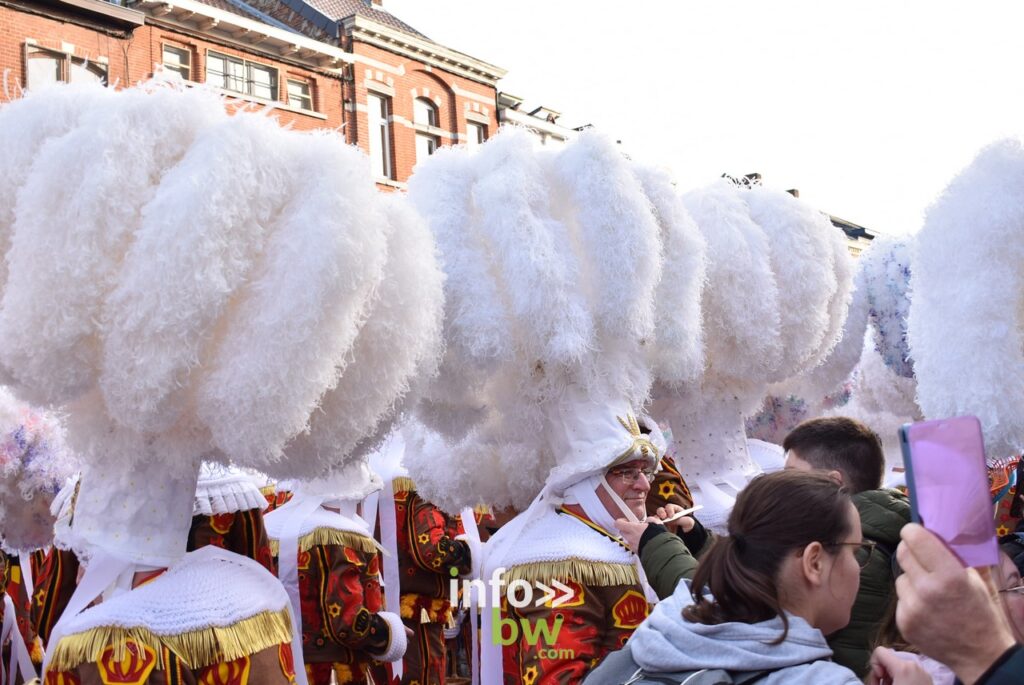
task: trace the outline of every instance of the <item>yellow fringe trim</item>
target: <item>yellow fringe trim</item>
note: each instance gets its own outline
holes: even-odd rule
[[[152,649],[157,658],[157,667],[163,669],[163,647],[167,648],[191,668],[200,668],[241,658],[283,643],[290,643],[292,638],[291,620],[288,608],[277,612],[265,611],[227,627],[208,627],[186,632],[178,635],[160,636],[143,627],[124,628],[120,627],[100,627],[63,637],[55,647],[49,671],[70,671],[85,663],[96,663],[108,646],[114,648],[114,657],[118,662],[124,659],[127,642],[131,640]]]
[[[408,492],[415,491],[416,487],[415,483],[410,477],[400,476],[394,478],[392,482],[394,493],[403,492]]]
[[[635,565],[590,561],[571,558],[565,560],[550,562],[535,562],[515,566],[507,570],[504,575],[505,581],[523,580],[531,584],[539,582],[547,584],[552,580],[568,580],[584,585],[599,587],[639,584],[639,576]]]
[[[352,531],[340,531],[335,529],[320,527],[300,537],[298,542],[299,552],[306,552],[316,546],[326,546],[335,545],[349,547],[367,553],[379,552],[379,548],[373,539]],[[280,544],[278,540],[270,539],[271,552],[275,556],[279,556]]]

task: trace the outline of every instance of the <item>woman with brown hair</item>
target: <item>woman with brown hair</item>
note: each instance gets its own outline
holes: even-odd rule
[[[587,685],[606,685],[644,681],[644,674],[688,674],[725,671],[738,680],[755,679],[760,685],[789,684],[859,684],[853,672],[830,661],[832,655],[824,636],[845,626],[859,585],[860,569],[872,552],[872,544],[863,540],[858,513],[845,489],[826,474],[783,471],[755,478],[739,495],[728,522],[729,537],[720,538],[703,558],[691,583],[680,582],[674,594],[659,603],[622,651],[609,656],[586,680]]]

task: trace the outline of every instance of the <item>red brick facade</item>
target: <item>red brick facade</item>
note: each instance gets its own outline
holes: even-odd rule
[[[469,121],[484,128],[488,137],[497,130],[495,75],[501,70],[479,71],[479,78],[469,78],[458,63],[449,72],[425,53],[422,61],[411,57],[408,45],[390,51],[380,38],[367,42],[349,25],[338,22],[338,39],[325,38],[330,33],[305,21],[299,26],[304,44],[282,50],[281,41],[292,35],[280,28],[283,22],[297,23],[295,11],[278,0],[252,0],[246,22],[258,21],[260,11],[269,16],[276,38],[270,41],[256,31],[230,26],[231,10],[245,16],[245,10],[224,0],[207,0],[182,8],[179,3],[163,6],[150,0],[130,4],[135,20],[104,16],[105,3],[81,6],[82,0],[43,3],[36,0],[0,0],[0,67],[9,97],[17,97],[24,87],[32,88],[27,51],[45,51],[49,60],[66,60],[68,78],[73,60],[87,60],[94,70],[105,72],[108,84],[123,87],[147,79],[163,61],[165,45],[187,53],[189,81],[205,83],[210,52],[254,64],[262,71],[268,67],[277,71],[275,116],[284,124],[299,130],[322,128],[343,130],[348,141],[370,152],[367,100],[370,91],[389,99],[390,177],[385,187],[403,187],[416,162],[416,132],[431,135],[443,146],[467,141]],[[413,124],[415,98],[426,98],[437,108],[436,126],[426,128]],[[288,80],[309,85],[313,112],[288,105]],[[234,100],[247,106],[266,107],[266,99],[244,96]],[[435,49],[460,58],[458,53],[430,44]]]
[[[392,146],[393,179],[401,183],[408,179],[417,161],[415,136],[417,132],[436,132],[442,146],[467,142],[469,122],[484,126],[487,136],[497,131],[495,88],[458,75],[444,72],[418,61],[396,55],[376,46],[353,42],[352,53],[400,68],[403,73],[397,74],[360,63],[353,66],[353,80],[347,86],[346,101],[355,103],[355,112],[347,127],[350,142],[357,144],[369,154],[368,116],[365,104],[371,92],[389,97],[391,102],[392,124],[391,128]],[[437,107],[438,121],[437,131],[414,125],[414,101],[421,97],[429,99]]]

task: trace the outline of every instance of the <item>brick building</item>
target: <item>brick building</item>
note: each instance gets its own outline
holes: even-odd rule
[[[119,86],[134,84],[161,69],[191,82],[211,84],[220,89],[234,106],[272,107],[279,121],[300,130],[319,128],[342,130],[349,142],[369,153],[378,182],[389,187],[403,187],[415,164],[439,146],[460,143],[473,145],[485,140],[498,128],[496,82],[506,73],[502,69],[436,43],[384,10],[378,0],[125,0],[125,6],[99,0],[0,0],[0,65],[6,97],[57,81],[96,81]]]

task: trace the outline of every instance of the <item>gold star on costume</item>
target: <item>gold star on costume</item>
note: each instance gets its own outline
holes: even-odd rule
[[[663,481],[659,486],[659,496],[663,499],[668,499],[672,498],[675,492],[675,484],[671,482],[667,481]]]

